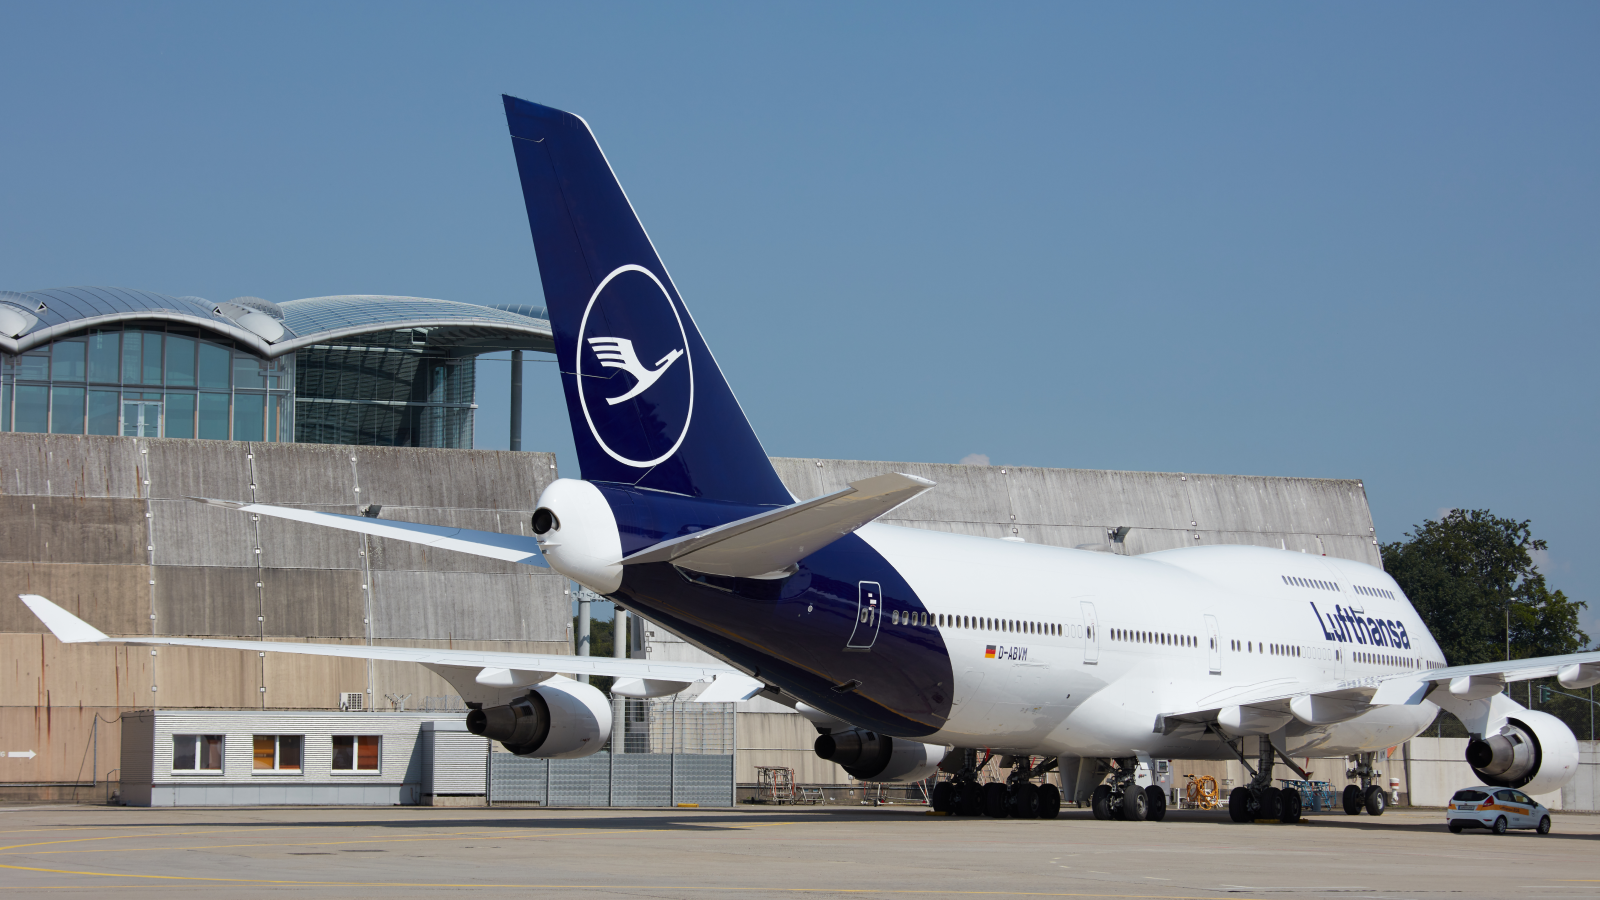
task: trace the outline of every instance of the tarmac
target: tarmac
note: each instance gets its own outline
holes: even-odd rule
[[[960,897],[1201,898],[1272,896],[1361,898],[1590,896],[1600,893],[1600,816],[1556,813],[1553,834],[1448,834],[1440,810],[1392,809],[1381,818],[1321,814],[1298,825],[1232,824],[1219,812],[1171,811],[1162,823],[1096,822],[1084,811],[1066,810],[1053,822],[929,816],[921,808],[757,807],[702,809],[189,808],[167,809],[79,806],[0,806],[0,897],[84,895],[250,897],[422,897],[473,893],[561,898],[854,897]]]

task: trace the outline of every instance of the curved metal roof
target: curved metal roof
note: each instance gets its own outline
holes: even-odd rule
[[[24,292],[0,291],[0,312],[10,312],[7,321],[38,320],[17,335],[0,334],[0,348],[14,354],[96,325],[138,321],[181,321],[232,339],[267,358],[276,358],[302,347],[368,333],[406,329],[427,330],[429,344],[471,353],[505,349],[553,350],[552,332],[543,307],[529,304],[481,305],[441,299],[371,295],[348,295],[308,298],[275,304],[249,296],[216,303],[197,297],[175,297],[125,288],[77,287]]]

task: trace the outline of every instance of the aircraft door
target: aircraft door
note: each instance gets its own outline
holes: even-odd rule
[[[1221,675],[1221,648],[1222,640],[1217,619],[1214,615],[1206,614],[1204,618],[1208,637],[1208,658],[1210,674]]]
[[[883,599],[881,585],[875,582],[860,582],[858,586],[858,608],[853,630],[846,644],[846,649],[867,650],[873,646],[881,625]]]
[[[1098,661],[1098,653],[1100,636],[1094,603],[1087,601],[1081,601],[1081,606],[1085,630],[1084,643],[1084,664],[1089,665],[1096,665]]]

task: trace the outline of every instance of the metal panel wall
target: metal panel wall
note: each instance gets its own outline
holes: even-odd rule
[[[489,799],[491,803],[536,803],[546,806],[604,807],[655,807],[689,804],[701,806],[731,806],[734,802],[734,756],[730,754],[705,755],[652,753],[611,755],[606,751],[584,759],[566,760],[531,759],[498,752],[489,754]]]
[[[486,791],[486,777],[488,742],[485,738],[467,732],[459,719],[455,721],[439,721],[424,723],[423,730],[424,774],[423,793],[437,795],[484,795]]]

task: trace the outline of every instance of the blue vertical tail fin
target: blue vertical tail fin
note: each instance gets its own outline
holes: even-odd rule
[[[753,504],[786,504],[792,502],[703,340],[588,125],[576,115],[506,96],[504,101],[557,352],[579,462],[585,480],[620,483],[696,497]]]

